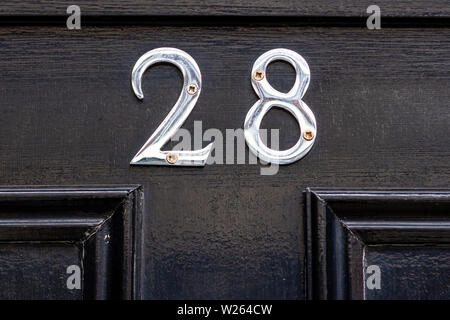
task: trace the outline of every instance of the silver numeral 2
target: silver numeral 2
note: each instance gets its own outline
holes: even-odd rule
[[[183,51],[175,48],[159,48],[150,51],[141,56],[136,63],[132,71],[131,83],[134,93],[141,101],[144,97],[141,86],[142,82],[142,77],[147,68],[156,63],[169,63],[173,64],[179,68],[183,75],[183,89],[176,103],[166,117],[134,157],[131,162],[132,165],[159,165],[192,166],[204,166],[213,146],[213,142],[201,150],[189,151],[185,150],[179,151],[161,151],[161,149],[183,124],[193,109],[200,95],[202,83],[200,70],[196,62],[190,55]]]
[[[252,70],[252,85],[260,99],[251,108],[248,112],[244,124],[244,130],[245,138],[250,150],[257,156],[264,161],[278,164],[290,164],[300,159],[306,155],[313,146],[317,133],[316,121],[314,115],[308,106],[301,100],[308,87],[310,78],[310,70],[306,61],[297,53],[291,50],[285,49],[274,49],[265,53],[258,58],[254,64]],[[279,107],[288,111],[295,117],[300,126],[301,134],[299,139],[294,146],[286,150],[274,150],[267,147],[263,142],[260,136],[259,131],[262,119],[272,107]],[[293,88],[287,93],[280,92],[273,88],[268,81],[266,74],[266,69],[269,64],[276,60],[282,60],[288,62],[295,68],[296,78]]]

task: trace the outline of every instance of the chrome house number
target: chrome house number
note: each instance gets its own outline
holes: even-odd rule
[[[315,140],[316,132],[316,121],[314,115],[307,105],[301,99],[308,88],[310,77],[310,70],[308,65],[304,59],[294,51],[286,49],[274,49],[265,53],[258,58],[254,64],[252,70],[252,85],[260,100],[253,105],[247,114],[244,124],[244,128],[245,138],[250,150],[261,159],[267,162],[281,164],[290,164],[300,159],[306,155],[312,147]],[[259,132],[260,125],[263,118],[271,108],[276,106],[280,107],[290,112],[295,117],[299,124],[301,132],[300,138],[294,146],[289,149],[280,151],[271,149],[266,146],[261,139]],[[296,78],[293,88],[287,93],[282,93],[274,89],[270,84],[266,76],[266,69],[269,64],[276,60],[282,60],[291,64],[295,68]]]
[[[251,79],[252,85],[260,99],[249,110],[244,122],[244,135],[250,150],[259,158],[267,162],[279,164],[290,164],[304,157],[311,149],[317,135],[316,121],[314,115],[308,106],[301,100],[308,87],[310,78],[310,71],[307,62],[296,52],[286,49],[273,49],[260,56],[253,65]],[[131,84],[135,94],[141,101],[144,97],[141,86],[143,73],[152,65],[161,62],[173,64],[179,68],[183,75],[183,89],[176,103],[164,120],[132,159],[131,164],[138,165],[204,166],[213,147],[213,142],[201,150],[163,151],[161,149],[183,124],[193,109],[200,95],[202,83],[200,70],[194,59],[184,51],[174,48],[158,48],[148,52],[138,59],[132,71]],[[259,130],[262,119],[272,107],[280,107],[290,112],[298,122],[301,130],[300,138],[294,146],[286,150],[274,150],[267,147],[260,137]],[[278,60],[283,60],[289,63],[295,68],[296,78],[293,88],[287,93],[282,93],[274,89],[270,84],[266,75],[267,66],[272,62]]]
[[[141,86],[142,81],[142,77],[147,68],[154,64],[164,62],[173,64],[179,68],[182,73],[184,78],[182,91],[177,101],[170,112],[156,130],[133,158],[130,164],[143,165],[167,165],[190,166],[204,166],[213,146],[213,142],[201,150],[191,151],[161,151],[161,149],[183,124],[193,109],[200,95],[202,82],[200,70],[196,62],[190,55],[183,51],[175,48],[159,48],[150,51],[143,55],[136,63],[133,69],[131,83],[135,94],[141,101],[144,97]]]

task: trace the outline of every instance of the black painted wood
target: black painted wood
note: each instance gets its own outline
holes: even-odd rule
[[[305,240],[302,191],[309,186],[344,188],[450,188],[449,151],[449,102],[450,68],[448,60],[450,31],[446,28],[386,28],[372,32],[364,28],[293,26],[170,26],[84,26],[78,31],[68,31],[63,20],[59,26],[0,26],[0,107],[0,185],[101,185],[142,184],[145,197],[142,233],[143,248],[140,296],[145,299],[217,299],[303,299],[307,297]],[[309,63],[312,74],[311,85],[304,99],[316,115],[319,131],[316,144],[308,156],[292,165],[283,166],[275,176],[260,176],[260,165],[211,165],[201,168],[129,167],[129,161],[169,111],[181,91],[181,78],[176,68],[164,65],[155,66],[145,74],[144,86],[145,100],[141,103],[134,97],[130,85],[131,69],[138,58],[148,50],[162,46],[173,46],[185,50],[196,59],[202,72],[204,87],[198,103],[183,127],[193,132],[193,120],[201,120],[203,129],[216,128],[225,133],[226,129],[241,128],[247,111],[256,100],[249,78],[253,61],[265,51],[277,47],[286,47],[300,52]],[[298,125],[284,112],[275,109],[263,120],[265,128],[281,128],[281,147],[288,147],[297,140]],[[269,71],[270,81],[277,87],[288,89],[293,77],[290,66],[278,63]],[[351,236],[353,258],[357,259],[361,251]],[[357,285],[352,290],[355,297],[363,295]],[[37,9],[22,14],[40,13]]]
[[[425,191],[421,190],[399,191],[348,191],[309,189],[306,193],[307,236],[308,266],[308,296],[314,299],[450,299],[450,280],[448,276],[450,269],[448,251],[450,243],[450,191]],[[364,283],[367,279],[366,267],[377,265],[381,271],[381,285],[379,289],[370,288]]]
[[[64,242],[28,242],[0,242],[0,299],[4,300],[21,299],[25,299],[29,300],[38,299],[77,300],[83,299],[83,294],[82,290],[73,289],[69,290],[66,283],[70,275],[66,271],[68,267],[74,265],[79,266],[82,259],[82,247],[76,243]]]
[[[156,0],[121,0],[97,1],[79,0],[75,2],[64,0],[54,0],[42,2],[36,1],[31,1],[27,3],[17,0],[4,0],[0,5],[0,15],[47,15],[67,16],[66,12],[67,6],[75,4],[80,6],[83,15],[98,16],[110,15],[115,16],[129,15],[134,16],[177,16],[181,15],[190,16],[292,16],[300,17],[311,16],[325,16],[336,17],[340,16],[351,17],[363,17],[367,16],[366,10],[368,6],[373,5],[374,1],[364,0],[350,0],[344,1],[322,0],[318,1],[306,0],[287,1],[283,0],[265,0],[261,1],[253,0],[230,0],[226,1],[214,0],[207,1],[185,0],[174,0],[170,1]],[[379,0],[375,3],[381,8],[383,16],[388,17],[450,17],[450,8],[447,0],[430,0],[426,1],[412,0]]]
[[[141,243],[140,228],[142,192],[137,187],[94,188],[54,188],[0,189],[0,299],[133,299],[139,297],[140,292],[139,279]],[[66,273],[68,266],[77,265],[81,270],[82,278],[80,289],[68,289],[66,282],[70,274]]]

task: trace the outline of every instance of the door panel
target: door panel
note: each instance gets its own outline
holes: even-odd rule
[[[382,286],[380,290],[368,289],[365,290],[365,298],[369,300],[376,299],[412,299],[425,300],[450,299],[450,282],[449,278],[450,268],[450,248],[447,242],[447,246],[390,246],[386,245],[382,246],[367,246],[365,252],[365,266],[374,265],[378,265],[382,271]]]
[[[0,189],[0,299],[128,299],[137,298],[139,293],[140,229],[140,221],[141,191],[134,187],[117,187],[115,188],[79,188]]]
[[[307,234],[308,238],[309,274],[309,298],[317,299],[450,299],[450,280],[448,276],[450,269],[449,251],[450,245],[450,191],[348,191],[309,189],[306,193]]]
[[[32,242],[22,243],[7,243],[0,243],[0,300],[13,299],[49,299],[68,300],[83,299],[83,293],[81,289],[68,289],[67,284],[68,277],[73,273],[67,274],[67,268],[70,266],[82,266],[82,249],[76,243],[36,243]],[[81,278],[84,275],[80,273]]]

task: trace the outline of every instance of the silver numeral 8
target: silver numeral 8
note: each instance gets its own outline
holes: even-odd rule
[[[257,156],[264,161],[278,164],[290,164],[302,158],[309,152],[313,145],[317,135],[317,130],[316,121],[314,115],[308,106],[301,100],[308,87],[310,79],[310,70],[306,61],[297,53],[291,50],[285,49],[274,49],[265,53],[258,58],[254,64],[252,70],[252,85],[257,94],[261,98],[251,108],[248,112],[244,124],[244,128],[245,138],[250,150]],[[260,125],[263,118],[272,107],[279,107],[288,111],[295,117],[299,124],[301,132],[300,138],[293,147],[286,150],[274,150],[267,147],[261,139],[259,132]],[[295,68],[296,78],[293,88],[287,93],[283,93],[278,91],[271,86],[266,76],[266,69],[269,64],[277,60],[282,60],[288,62]]]

